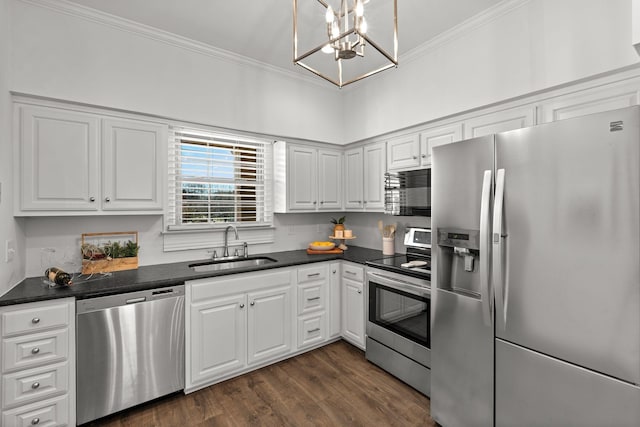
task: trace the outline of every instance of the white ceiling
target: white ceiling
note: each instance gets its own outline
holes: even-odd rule
[[[292,0],[73,0],[69,1],[168,32],[271,65],[288,70],[299,69],[303,74],[307,72],[293,65],[292,29],[293,25]],[[399,56],[416,48],[438,35],[502,1],[498,0],[398,0]],[[298,0],[300,7],[317,7],[317,0]],[[366,7],[374,8],[376,3],[384,0],[371,0]],[[317,25],[324,26],[324,15],[320,13]],[[299,32],[310,23],[299,22]]]

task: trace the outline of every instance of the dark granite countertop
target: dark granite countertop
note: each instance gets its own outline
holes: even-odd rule
[[[364,264],[368,260],[382,257],[382,252],[378,250],[351,246],[342,254],[310,255],[304,250],[258,254],[254,256],[266,256],[277,260],[277,262],[265,265],[234,269],[206,272],[196,272],[189,267],[190,264],[209,261],[200,260],[144,266],[137,269],[110,273],[109,277],[100,277],[95,275],[86,281],[87,276],[81,276],[69,287],[50,288],[43,277],[26,278],[0,298],[0,306],[70,297],[81,299],[155,288],[171,286],[183,283],[188,280],[242,273],[277,268],[301,265],[311,263],[335,260],[344,260]]]

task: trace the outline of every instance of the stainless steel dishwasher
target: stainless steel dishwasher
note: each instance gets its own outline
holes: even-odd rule
[[[81,424],[179,390],[184,389],[184,285],[175,286],[88,299],[77,301],[77,423]]]

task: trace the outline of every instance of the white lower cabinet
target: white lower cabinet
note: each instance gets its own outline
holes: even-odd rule
[[[246,371],[265,362],[277,359],[292,353],[292,313],[293,309],[291,277],[291,269],[280,269],[267,273],[248,273],[224,277],[195,280],[187,283],[186,338],[186,378],[185,391],[189,392]]]
[[[366,304],[364,289],[364,267],[345,262],[342,265],[342,337],[347,341],[362,349],[365,349],[365,302]]]
[[[319,344],[327,340],[328,325],[326,313],[329,307],[329,298],[330,266],[329,264],[324,263],[298,268],[297,277],[297,288],[298,302],[297,306],[298,322],[297,347],[300,349],[310,347],[314,345]]]
[[[47,301],[9,306],[0,309],[0,327],[2,331],[1,396],[2,415],[0,424],[4,427],[38,425],[53,426],[62,426],[75,425],[75,301],[72,297]]]

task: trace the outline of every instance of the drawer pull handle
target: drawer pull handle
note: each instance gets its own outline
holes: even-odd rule
[[[33,354],[38,354],[40,351],[41,350],[37,347],[36,347],[32,349],[31,352]]]
[[[318,295],[317,297],[307,298],[307,301],[310,301],[319,300],[320,298]]]
[[[40,318],[36,317],[32,319],[32,323],[34,324],[38,324],[40,322]]]
[[[353,275],[357,275],[357,273],[349,270],[345,270],[345,273]]]
[[[32,425],[36,425],[40,423],[40,419],[39,418],[36,418],[32,419],[31,423]]]
[[[39,388],[40,387],[40,383],[38,382],[34,382],[31,386],[32,390],[33,388],[34,390]]]
[[[320,331],[320,328],[315,328],[313,329],[308,331],[308,333],[312,333]]]
[[[307,277],[315,277],[320,275],[320,273],[315,273],[311,274],[307,274]]]

